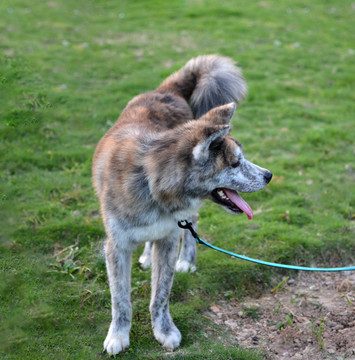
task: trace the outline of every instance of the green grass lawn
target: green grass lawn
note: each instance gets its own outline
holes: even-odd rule
[[[133,1],[81,0],[73,1],[5,0],[0,3],[0,157],[1,164],[0,206],[0,358],[5,359],[108,359],[101,351],[110,321],[110,297],[102,249],[105,234],[91,183],[91,161],[97,142],[110,127],[133,96],[157,87],[165,77],[196,55],[214,53],[232,57],[242,67],[249,86],[249,97],[240,105],[233,121],[233,135],[243,143],[247,158],[275,173],[271,184],[263,191],[245,196],[256,214],[253,221],[229,215],[212,203],[206,203],[200,213],[200,234],[204,239],[228,250],[271,261],[305,265],[342,266],[354,263],[355,201],[355,125],[354,114],[355,48],[353,32],[354,6],[351,1],[322,0],[211,1],[207,0]],[[118,359],[262,359],[262,354],[241,349],[225,328],[218,327],[202,316],[211,303],[220,299],[257,295],[268,289],[274,278],[285,273],[237,260],[199,247],[196,274],[176,274],[171,299],[171,312],[184,337],[181,346],[175,353],[167,355],[153,337],[149,318],[150,272],[141,270],[137,263],[141,248],[134,254],[132,282],[133,320],[130,349]]]

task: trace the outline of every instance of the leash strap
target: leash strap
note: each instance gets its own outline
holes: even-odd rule
[[[233,253],[228,251],[212,245],[201,239],[193,228],[192,223],[186,220],[177,222],[180,228],[189,230],[194,238],[196,239],[197,243],[202,244],[212,249],[220,252],[243,260],[268,266],[272,267],[288,269],[295,270],[307,271],[322,272],[350,271],[355,270],[355,266],[348,267],[332,268],[319,268],[305,267],[290,265],[280,264],[268,262],[261,260],[250,258],[246,256]]]

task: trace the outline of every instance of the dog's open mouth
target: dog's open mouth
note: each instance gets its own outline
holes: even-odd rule
[[[235,213],[240,213],[245,212],[248,217],[250,221],[253,217],[253,211],[249,205],[236,191],[224,188],[218,188],[212,191],[212,195],[215,201],[219,204],[226,207],[230,210]]]

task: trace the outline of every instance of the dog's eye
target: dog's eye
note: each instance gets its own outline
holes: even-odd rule
[[[240,162],[238,161],[231,164],[232,169],[233,168],[237,168],[240,164]]]

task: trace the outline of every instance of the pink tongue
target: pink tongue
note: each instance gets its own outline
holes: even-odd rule
[[[223,189],[223,190],[230,200],[239,208],[244,212],[245,212],[248,217],[249,221],[250,220],[253,218],[253,212],[251,208],[247,202],[236,192],[231,190],[225,189]]]

